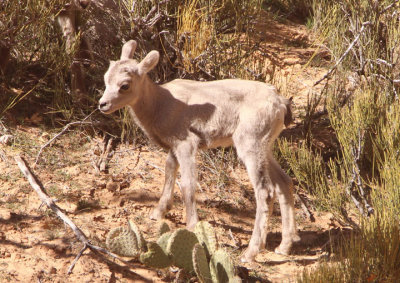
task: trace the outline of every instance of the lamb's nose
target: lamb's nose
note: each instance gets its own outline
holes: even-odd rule
[[[105,102],[101,102],[103,103],[99,103],[99,108],[100,110],[106,106],[108,104]]]

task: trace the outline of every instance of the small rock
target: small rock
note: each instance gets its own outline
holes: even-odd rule
[[[55,267],[51,267],[49,271],[50,274],[56,274],[57,273],[57,269]]]
[[[11,211],[5,208],[0,208],[0,219],[2,219],[4,221],[9,221],[11,218]]]
[[[106,188],[107,184],[103,181],[93,181],[92,183],[95,188],[96,186],[96,189],[102,189]]]
[[[107,190],[111,192],[114,192],[118,190],[119,188],[119,183],[113,181],[109,181],[106,186]]]
[[[292,67],[295,69],[299,70],[303,67],[299,64],[296,64]]]

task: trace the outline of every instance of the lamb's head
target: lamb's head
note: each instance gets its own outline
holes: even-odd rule
[[[121,56],[119,61],[111,61],[108,69],[104,76],[105,84],[106,88],[99,102],[99,109],[104,113],[109,114],[127,105],[133,105],[143,92],[143,83],[147,73],[157,65],[159,58],[159,53],[156,51],[151,51],[139,64],[136,60],[132,59],[137,45],[136,41],[130,40],[123,45]]]

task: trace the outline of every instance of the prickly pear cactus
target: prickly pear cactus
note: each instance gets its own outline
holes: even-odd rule
[[[169,238],[171,237],[172,233],[173,232],[167,232],[163,234],[162,234],[160,238],[157,240],[157,244],[162,248],[165,253],[167,253],[167,249]]]
[[[193,271],[192,251],[195,244],[198,243],[198,239],[194,233],[185,229],[181,228],[173,232],[171,236],[168,241],[167,250],[168,255],[172,256],[173,262],[174,265],[180,268],[182,268],[189,272]]]
[[[167,222],[163,221],[161,221],[160,225],[159,223],[158,234],[160,238],[164,233],[166,233],[170,231],[170,228]]]
[[[241,278],[235,277],[235,271],[233,263],[228,253],[221,249],[218,249],[212,256],[210,262],[210,269],[213,283],[214,282],[223,283],[234,282],[238,282],[234,280],[240,279]]]
[[[203,247],[200,243],[198,243],[194,245],[192,256],[194,270],[200,282],[201,283],[212,283],[211,275],[210,270],[209,264],[207,260],[205,249]]]
[[[144,264],[150,267],[155,268],[165,268],[171,265],[172,261],[170,257],[166,254],[158,244],[154,242],[148,242],[147,245],[147,252],[140,255],[140,261]]]
[[[131,257],[136,257],[139,255],[140,251],[137,238],[134,232],[127,228],[123,227],[118,227],[111,230],[108,234],[106,241],[107,246],[110,251],[122,256]]]
[[[200,244],[204,247],[206,252],[207,258],[209,258],[214,254],[217,249],[218,244],[214,229],[211,224],[206,221],[199,221],[196,225],[194,229],[194,233],[195,233],[198,239]]]
[[[130,229],[136,236],[137,241],[139,250],[142,252],[146,251],[146,242],[141,232],[135,223],[131,220],[129,220],[128,223],[128,225]]]

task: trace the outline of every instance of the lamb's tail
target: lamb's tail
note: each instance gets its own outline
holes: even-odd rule
[[[293,118],[291,106],[293,97],[292,97],[288,99],[284,98],[283,104],[284,103],[286,107],[286,113],[284,117],[284,123],[286,127],[293,123],[294,119]]]

